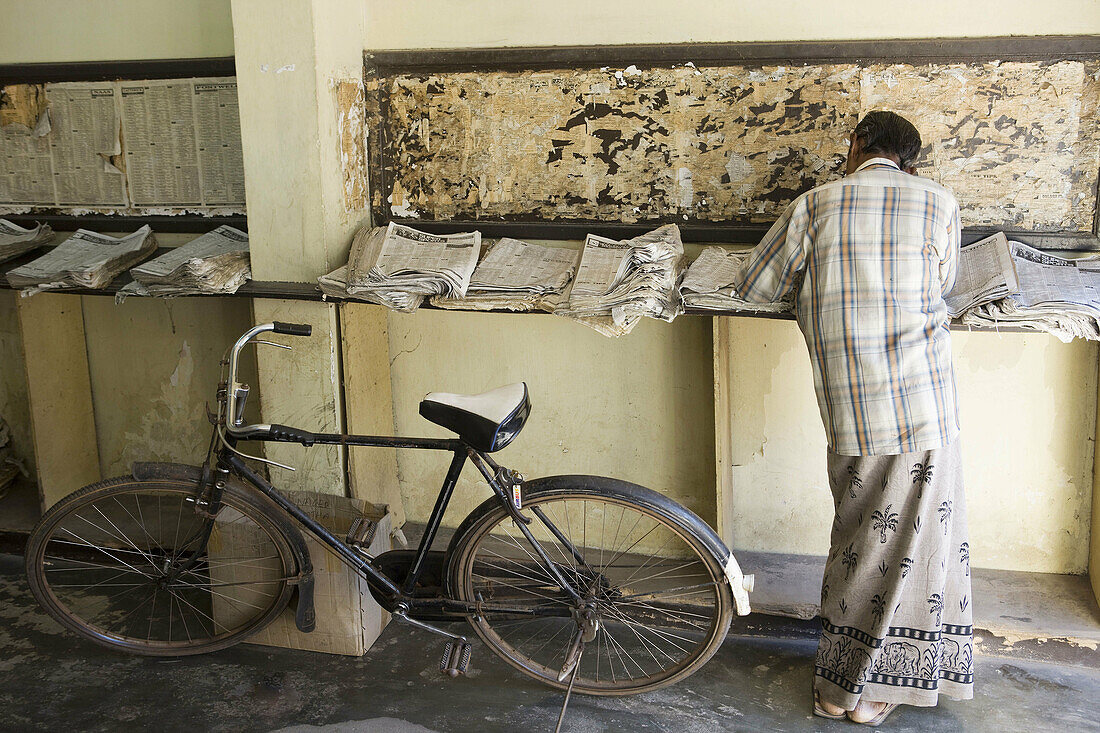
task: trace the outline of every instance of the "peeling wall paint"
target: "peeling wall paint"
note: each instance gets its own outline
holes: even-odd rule
[[[364,92],[361,80],[332,80],[332,86],[336,99],[341,170],[343,175],[343,190],[344,208],[346,212],[359,211],[367,208],[366,137]]]
[[[1100,124],[1095,113],[1100,90],[1097,62],[1066,61],[1054,63],[1022,62],[923,65],[695,66],[519,72],[458,72],[430,75],[406,74],[366,79],[368,121],[379,136],[371,153],[372,207],[396,216],[435,219],[497,218],[629,221],[673,218],[692,221],[763,222],[773,220],[797,194],[841,175],[849,133],[862,113],[879,108],[895,109],[916,122],[926,142],[918,164],[920,172],[956,190],[965,223],[1048,231],[1092,231],[1095,210]]]
[[[41,116],[47,107],[47,103],[44,84],[19,84],[0,87],[0,127],[16,124],[33,131]]]

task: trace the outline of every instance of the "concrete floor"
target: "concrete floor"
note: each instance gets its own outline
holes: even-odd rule
[[[28,592],[18,556],[0,554],[0,728],[5,731],[367,731],[411,733],[462,731],[553,731],[562,695],[520,676],[479,646],[475,648],[470,677],[450,681],[437,675],[442,642],[427,634],[391,625],[366,657],[350,658],[245,645],[209,655],[179,659],[149,659],[112,652],[71,636],[38,610]],[[766,636],[731,636],[713,660],[690,680],[657,692],[628,698],[574,697],[563,730],[579,733],[610,731],[700,733],[715,731],[856,731],[854,724],[821,720],[809,715],[810,665],[815,646],[813,638],[782,637],[765,629]],[[1100,731],[1100,669],[994,657],[978,657],[976,700],[966,702],[945,701],[936,709],[902,708],[883,729],[895,731]]]

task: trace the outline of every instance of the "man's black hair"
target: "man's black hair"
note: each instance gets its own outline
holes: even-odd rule
[[[855,135],[861,140],[863,152],[868,153],[892,154],[898,157],[902,170],[912,165],[921,148],[921,137],[914,125],[901,116],[889,111],[871,111],[860,120],[855,129]]]

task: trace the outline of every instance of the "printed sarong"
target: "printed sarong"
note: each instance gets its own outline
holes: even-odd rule
[[[933,450],[890,456],[842,456],[829,453],[827,463],[835,514],[821,595],[822,634],[815,663],[815,683],[823,700],[851,711],[861,696],[870,701],[933,707],[941,693],[956,699],[972,699],[973,667],[971,588],[968,544],[959,443]]]

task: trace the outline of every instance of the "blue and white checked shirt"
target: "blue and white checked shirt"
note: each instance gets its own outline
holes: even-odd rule
[[[947,309],[943,299],[954,283],[960,238],[959,204],[948,190],[930,180],[904,173],[889,159],[873,158],[846,177],[811,190],[795,199],[752,253],[735,288],[741,297],[752,302],[772,302],[797,288],[796,315],[809,349],[819,407],[831,452],[842,455],[892,455],[934,449],[950,443],[959,432],[956,390],[952,366]]]

